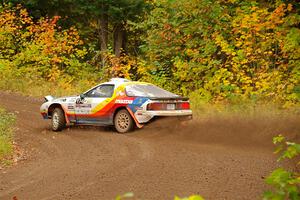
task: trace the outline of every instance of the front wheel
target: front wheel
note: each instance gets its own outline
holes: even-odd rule
[[[65,127],[66,123],[64,113],[62,109],[60,108],[55,108],[53,112],[52,113],[52,130],[55,131],[60,131]]]
[[[132,130],[134,126],[134,122],[131,116],[127,110],[123,109],[119,111],[118,111],[114,118],[114,125],[116,130],[120,133],[126,133]]]

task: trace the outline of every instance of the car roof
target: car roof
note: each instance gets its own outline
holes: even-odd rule
[[[102,83],[99,84],[91,88],[84,92],[82,93],[86,93],[95,88],[101,85],[115,85],[114,89],[116,90],[120,86],[126,87],[128,85],[140,84],[147,85],[152,85],[151,83],[135,81],[133,81],[123,78],[114,78],[110,79],[110,81]]]
[[[116,89],[118,87],[121,85],[126,85],[141,84],[151,84],[149,83],[136,81],[132,81],[124,78],[113,78],[111,79],[110,80],[110,81],[103,83],[102,83],[98,85],[109,84],[114,84]]]

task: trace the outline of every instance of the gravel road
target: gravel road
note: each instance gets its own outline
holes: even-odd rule
[[[17,198],[19,200],[101,199],[106,200],[113,199],[119,194],[134,192],[135,199],[148,200],[172,200],[174,195],[185,196],[193,194],[200,194],[207,200],[261,199],[262,192],[267,189],[264,179],[277,166],[276,157],[273,153],[274,147],[271,142],[272,136],[280,133],[287,134],[289,138],[295,139],[300,131],[299,118],[291,117],[258,116],[254,117],[200,117],[183,126],[179,125],[177,121],[172,119],[157,120],[143,128],[128,134],[116,134],[113,130],[99,127],[71,127],[59,133],[55,133],[50,130],[50,122],[43,120],[39,113],[39,108],[42,100],[5,92],[0,92],[0,105],[10,111],[16,113],[17,117],[16,143],[26,152],[27,159],[19,162],[14,166],[0,170],[0,200]]]

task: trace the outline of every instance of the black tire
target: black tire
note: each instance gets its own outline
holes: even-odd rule
[[[134,121],[129,113],[126,109],[121,109],[123,110],[118,111],[115,116],[114,119],[114,125],[117,132],[122,133],[126,133],[132,131],[134,127]]]
[[[64,112],[61,108],[55,108],[52,113],[52,118],[51,122],[52,130],[55,131],[60,131],[65,128],[66,122]]]

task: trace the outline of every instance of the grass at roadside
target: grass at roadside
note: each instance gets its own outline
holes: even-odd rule
[[[74,80],[67,77],[59,77],[57,80],[47,81],[36,75],[30,73],[11,71],[9,67],[5,67],[2,71],[0,69],[0,90],[7,91],[16,92],[35,97],[42,97],[47,95],[51,95],[56,97],[73,95],[77,95],[104,81],[99,79],[97,82],[95,77],[83,78]],[[232,114],[249,116],[250,115],[254,115],[258,113],[264,113],[268,115],[280,115],[300,113],[300,107],[299,103],[294,105],[288,105],[283,102],[274,102],[263,100],[254,100],[242,98],[226,99],[226,97],[223,101],[215,102],[211,102],[207,99],[203,98],[200,94],[193,93],[189,96],[194,117],[202,117],[227,115],[232,116]]]
[[[4,109],[0,108],[0,164],[3,164],[8,163],[7,160],[13,153],[13,134],[12,125],[13,125],[15,121],[15,117],[13,114],[7,113]]]
[[[27,95],[37,97],[42,97],[48,95],[57,96],[55,97],[64,96],[79,94],[85,91],[96,84],[94,81],[84,80],[80,80],[71,82],[70,80],[62,78],[56,81],[50,81],[44,80],[38,77],[32,76],[27,77],[26,74],[16,76],[9,73],[3,73],[2,75],[0,71],[0,90],[15,92],[22,93],[20,94]]]

